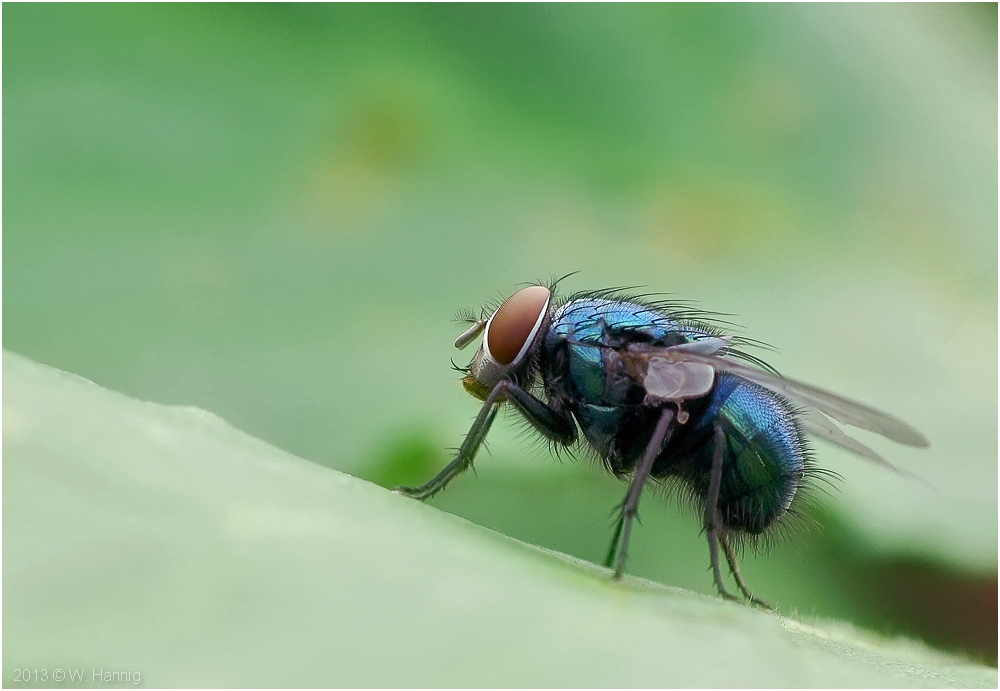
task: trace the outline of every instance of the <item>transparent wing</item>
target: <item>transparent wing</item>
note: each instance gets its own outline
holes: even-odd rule
[[[722,356],[697,352],[691,348],[677,347],[656,347],[634,344],[629,346],[624,358],[643,360],[647,372],[652,361],[662,360],[668,363],[696,363],[710,366],[717,371],[726,371],[778,393],[840,422],[873,432],[904,445],[923,448],[929,446],[927,439],[910,425],[884,412],[809,384],[768,372]],[[879,463],[888,463],[865,445],[852,439],[838,429],[833,433],[814,419],[814,434]]]
[[[895,471],[901,471],[879,454],[864,444],[846,434],[827,417],[815,409],[805,408],[800,417],[800,423],[804,431],[885,467],[890,468]]]
[[[666,401],[676,401],[703,396],[710,391],[714,382],[715,369],[709,365],[684,361],[672,362],[653,357],[649,362],[642,380],[648,399]]]
[[[624,353],[623,359],[626,371],[642,383],[646,391],[648,401],[679,401],[703,396],[710,391],[714,381],[716,369],[713,365],[673,358],[656,357],[652,352],[649,357],[640,356],[634,357],[632,351]],[[672,353],[692,353],[702,355],[712,355],[728,345],[730,339],[723,337],[711,337],[668,348]]]
[[[825,440],[839,447],[871,461],[896,473],[910,478],[919,482],[933,491],[938,493],[938,489],[919,476],[896,466],[866,445],[846,434],[834,423],[820,412],[814,409],[806,408],[800,418],[800,423],[803,430],[812,435]]]

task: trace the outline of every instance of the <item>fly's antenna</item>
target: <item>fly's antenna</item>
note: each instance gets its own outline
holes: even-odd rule
[[[477,337],[486,327],[486,320],[481,319],[475,321],[472,325],[455,340],[454,345],[457,349],[463,349]]]

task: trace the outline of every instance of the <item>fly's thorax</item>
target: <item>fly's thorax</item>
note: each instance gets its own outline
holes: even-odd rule
[[[486,322],[482,342],[463,381],[463,385],[470,394],[482,400],[486,398],[492,388],[504,378],[511,378],[530,367],[534,359],[533,354],[540,340],[540,333],[543,325],[548,319],[551,302],[551,292],[547,287],[535,285],[525,288],[508,297]]]

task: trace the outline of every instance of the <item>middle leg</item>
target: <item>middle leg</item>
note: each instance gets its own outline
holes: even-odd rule
[[[619,578],[623,575],[626,562],[632,524],[637,515],[639,503],[644,485],[649,478],[654,462],[669,437],[670,428],[674,418],[674,410],[664,407],[661,412],[660,417],[635,472],[633,479],[621,506],[621,510],[614,534],[604,564],[610,568],[614,563],[614,578]]]

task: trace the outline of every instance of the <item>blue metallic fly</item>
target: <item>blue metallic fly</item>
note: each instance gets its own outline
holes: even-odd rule
[[[647,481],[676,485],[688,492],[702,510],[715,584],[722,596],[731,600],[720,571],[720,545],[739,589],[748,602],[768,606],[750,592],[739,571],[735,548],[743,539],[752,542],[794,511],[793,502],[818,470],[813,466],[805,435],[813,435],[891,469],[896,468],[871,449],[844,433],[832,420],[868,430],[905,445],[925,448],[929,443],[917,430],[888,414],[805,383],[784,377],[739,349],[751,342],[724,333],[714,322],[684,306],[631,295],[620,289],[584,292],[559,300],[553,284],[523,287],[492,310],[486,309],[454,343],[461,349],[483,334],[482,344],[464,373],[463,386],[484,404],[452,463],[423,486],[397,488],[398,493],[422,500],[430,498],[471,465],[502,404],[510,404],[539,432],[557,446],[577,445],[579,433],[612,475],[631,480],[622,503],[605,563],[618,579],[624,573],[631,529]]]

